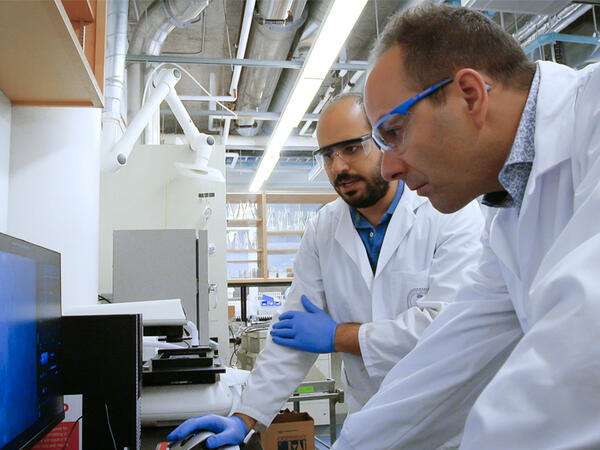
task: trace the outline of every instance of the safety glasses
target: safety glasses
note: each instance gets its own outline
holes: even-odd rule
[[[353,164],[359,161],[368,155],[372,148],[370,143],[372,135],[368,134],[360,137],[332,144],[318,149],[313,152],[313,155],[318,165],[323,169],[331,167],[333,160],[336,155],[349,164]]]
[[[387,114],[377,121],[372,131],[372,136],[373,140],[379,149],[383,151],[392,151],[402,153],[404,144],[404,140],[409,121],[408,116],[409,109],[419,101],[435,92],[451,82],[455,79],[451,77],[441,81],[426,89],[416,94],[396,107]]]

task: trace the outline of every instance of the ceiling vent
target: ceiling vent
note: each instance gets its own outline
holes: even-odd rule
[[[473,9],[503,12],[507,12],[521,14],[550,15],[554,14],[572,2],[569,0],[529,0],[525,1],[521,0],[461,0],[461,5]]]

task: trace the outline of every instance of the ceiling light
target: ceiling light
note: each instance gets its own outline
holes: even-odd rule
[[[279,159],[280,153],[291,132],[298,124],[307,110],[319,89],[352,29],[360,16],[367,0],[334,0],[330,8],[325,20],[301,70],[295,85],[273,133],[249,190],[255,192],[261,188],[272,172]]]

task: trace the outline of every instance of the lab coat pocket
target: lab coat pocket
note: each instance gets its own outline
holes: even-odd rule
[[[379,384],[374,384],[374,380],[371,380],[365,368],[360,363],[360,368],[351,364],[352,367],[348,367],[343,363],[341,372],[342,374],[342,379],[346,392],[346,401],[349,411],[355,412],[363,406],[377,390]]]
[[[398,271],[392,273],[390,282],[391,286],[390,293],[396,293],[398,294],[393,296],[399,300],[401,305],[406,310],[416,306],[418,301],[428,293],[429,287],[429,269],[416,272]]]

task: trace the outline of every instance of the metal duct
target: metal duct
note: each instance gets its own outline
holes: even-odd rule
[[[292,59],[297,60],[304,60],[309,52],[320,29],[322,23],[330,7],[330,0],[313,0],[307,8],[309,16],[305,24],[294,51]],[[280,113],[284,109],[292,89],[295,85],[299,71],[291,69],[284,69],[278,81],[277,88],[269,105],[269,111]],[[263,124],[263,133],[269,135],[273,132],[277,122],[275,121],[268,121]]]
[[[137,54],[159,55],[163,44],[170,33],[175,27],[184,28],[204,10],[209,4],[211,0],[155,0],[145,11],[134,32],[129,47],[129,53]],[[144,64],[129,64],[127,73],[128,79],[128,117],[130,120],[140,108],[142,94],[144,87],[146,70]]]
[[[308,13],[304,11],[306,0],[264,0],[258,1],[253,21],[251,34],[245,58],[254,59],[279,60],[287,58],[297,30],[301,27],[306,19]],[[244,68],[241,79],[236,109],[262,112],[267,111],[279,79],[282,69],[259,67]],[[245,136],[255,136],[260,130],[263,121],[247,120],[235,121],[236,132]]]
[[[124,82],[125,61],[127,50],[127,32],[128,10],[128,2],[114,0],[110,0],[107,5],[106,43],[107,49],[105,61],[106,65],[105,82],[105,111],[120,115],[120,107],[123,94]]]
[[[101,157],[102,168],[106,170],[105,160],[114,144],[123,133],[124,127],[121,118],[122,101],[124,96],[124,81],[125,61],[127,49],[128,2],[110,0],[107,5],[106,42],[105,73],[105,106],[102,116]]]

